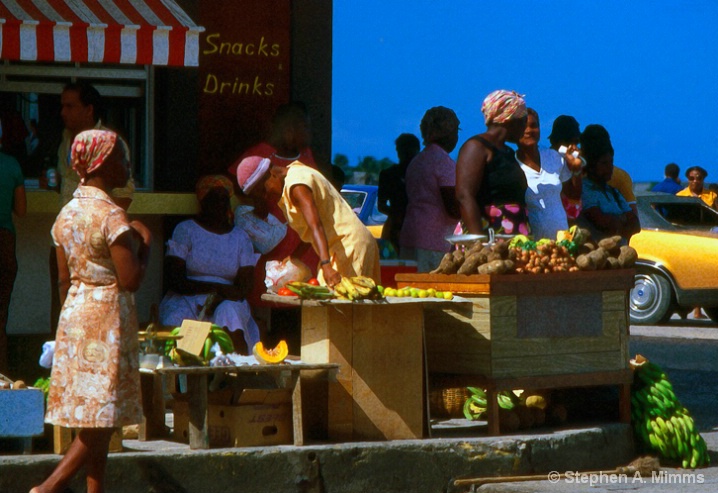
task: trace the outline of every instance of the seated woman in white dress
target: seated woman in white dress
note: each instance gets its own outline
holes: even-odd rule
[[[206,319],[230,331],[238,353],[248,354],[259,339],[259,330],[252,316],[246,297],[253,284],[254,265],[256,260],[252,243],[247,233],[233,224],[230,202],[234,186],[228,178],[218,175],[202,177],[196,187],[200,211],[196,218],[184,221],[177,225],[171,238],[167,243],[165,267],[169,290],[160,305],[160,320],[163,325],[180,326],[184,319],[197,320],[209,294],[215,293],[219,304],[207,307],[205,314]]]

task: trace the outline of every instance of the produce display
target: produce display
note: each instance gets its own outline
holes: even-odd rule
[[[489,244],[478,242],[467,249],[457,249],[445,255],[436,269],[430,274],[457,274],[461,275],[484,274],[496,275],[505,274],[542,274],[558,272],[572,272],[633,267],[637,259],[637,251],[628,245],[621,245],[622,238],[619,236],[603,239],[596,243],[590,240],[590,232],[575,226],[568,230],[558,232],[556,239],[542,239],[535,241],[523,235],[517,235],[509,241],[501,239]]]
[[[631,397],[632,407],[632,425],[637,440],[645,450],[657,454],[660,458],[678,463],[684,468],[705,467],[711,462],[705,441],[696,429],[694,421],[689,412],[679,401],[668,378],[659,366],[640,355],[630,361],[634,372],[634,380]]]

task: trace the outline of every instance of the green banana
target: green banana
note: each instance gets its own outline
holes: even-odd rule
[[[205,361],[209,361],[211,358],[211,350],[213,343],[212,338],[208,336],[205,340],[203,350],[203,357]]]
[[[214,325],[208,337],[208,338],[217,343],[224,354],[229,354],[234,352],[234,345],[232,340],[229,334],[225,330]]]

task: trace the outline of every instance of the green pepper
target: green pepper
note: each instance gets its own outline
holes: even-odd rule
[[[529,251],[536,250],[536,246],[537,246],[535,241],[529,240],[530,241],[525,241],[521,246],[522,250],[527,250]]]
[[[566,248],[568,251],[570,255],[574,256],[576,255],[578,251],[578,247],[575,242],[574,242],[570,240],[562,240],[557,243],[558,246],[562,246]]]

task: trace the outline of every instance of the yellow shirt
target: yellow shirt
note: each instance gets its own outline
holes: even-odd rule
[[[288,166],[283,192],[279,205],[287,219],[288,225],[298,233],[303,242],[312,244],[314,250],[318,253],[311,230],[303,215],[291,200],[290,191],[293,186],[300,184],[307,186],[311,191],[326,235],[333,268],[344,277],[362,275],[370,277],[380,283],[379,249],[376,241],[332,184],[318,171],[297,161]],[[318,268],[320,281],[323,281],[322,270]]]
[[[609,185],[617,189],[628,203],[629,204],[636,204],[636,198],[633,191],[633,185],[632,180],[627,172],[620,168],[614,166],[612,177],[608,182]]]
[[[709,190],[703,187],[702,193],[698,197],[705,203],[710,207],[715,208],[716,206],[716,200],[718,196],[716,193]],[[677,196],[687,196],[689,197],[694,196],[688,187],[676,193]]]

